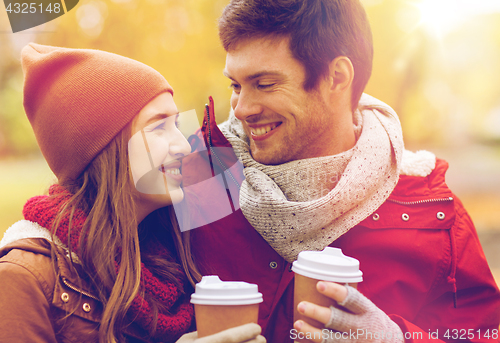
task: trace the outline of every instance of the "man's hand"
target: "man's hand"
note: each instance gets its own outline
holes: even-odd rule
[[[266,343],[266,339],[260,335],[261,331],[260,326],[254,323],[251,323],[233,328],[220,332],[216,334],[200,338],[198,338],[197,332],[194,332],[183,335],[176,343]]]
[[[323,343],[340,342],[345,343],[364,342],[383,343],[381,342],[403,343],[404,340],[402,332],[398,325],[391,320],[388,316],[368,299],[355,289],[349,286],[343,286],[336,283],[320,281],[317,285],[317,290],[321,293],[335,300],[338,304],[351,312],[351,313],[332,306],[329,308],[324,307],[304,301],[298,304],[298,311],[304,315],[325,324],[325,328],[334,330],[324,338],[326,333],[319,328],[313,327],[300,319],[294,323],[294,328],[305,336],[313,337],[312,341],[316,343]]]

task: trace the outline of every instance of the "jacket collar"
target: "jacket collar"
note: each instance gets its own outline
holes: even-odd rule
[[[68,259],[68,252],[62,243],[56,244],[57,249],[52,249],[50,242],[52,236],[48,230],[35,223],[25,220],[21,220],[12,225],[5,233],[4,237],[0,243],[0,257],[5,256],[10,250],[17,249],[28,251],[46,256],[51,258],[53,253],[56,260],[54,276],[45,278],[54,281],[50,283],[53,287],[52,306],[72,315],[77,316],[95,323],[97,328],[101,320],[102,316],[103,305],[93,291],[90,283],[80,276],[85,274],[78,262],[74,259],[74,269],[71,268]],[[138,341],[143,342],[146,335],[139,327],[133,323],[126,328],[125,334],[134,338]]]
[[[232,146],[220,130],[217,125],[214,110],[214,102],[212,97],[210,95],[209,100],[209,104],[205,105],[204,121],[201,129],[205,142],[206,147],[226,147],[231,148]]]
[[[95,322],[99,322],[102,314],[102,305],[98,298],[91,290],[90,283],[85,281],[80,275],[85,275],[77,257],[73,253],[73,264],[74,268],[71,268],[69,260],[69,253],[66,247],[55,236],[55,240],[49,230],[36,223],[25,220],[21,220],[12,225],[5,233],[0,245],[0,257],[6,254],[11,250],[18,249],[44,255],[55,259],[55,275],[54,292],[52,301],[52,305],[56,307],[74,314],[91,321]],[[56,249],[52,249],[51,241],[55,242]]]

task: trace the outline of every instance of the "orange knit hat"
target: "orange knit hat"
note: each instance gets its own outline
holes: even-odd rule
[[[134,60],[114,54],[97,50],[60,48],[31,43],[23,48],[21,60],[24,73],[24,108],[35,134],[39,146],[49,166],[60,181],[76,179],[88,165],[137,114],[140,110],[159,94],[165,92],[173,92],[171,87],[162,75],[152,68]]]

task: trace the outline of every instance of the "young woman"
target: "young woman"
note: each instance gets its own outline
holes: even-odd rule
[[[182,180],[182,158],[190,152],[190,146],[176,126],[178,114],[171,87],[159,73],[144,64],[118,55],[96,50],[57,48],[31,43],[22,50],[22,63],[24,74],[24,107],[44,157],[57,178],[59,183],[50,187],[49,195],[30,198],[23,208],[24,219],[9,227],[0,244],[0,342],[176,342],[185,332],[194,331],[193,308],[189,301],[193,286],[200,277],[191,258],[188,240],[183,240],[171,205],[183,199]],[[232,341],[261,341],[258,325],[240,329]],[[181,338],[182,342],[219,342],[222,337],[216,335],[197,340],[195,332]],[[165,223],[163,227],[153,226],[152,222]]]

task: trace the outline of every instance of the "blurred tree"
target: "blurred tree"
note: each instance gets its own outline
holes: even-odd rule
[[[175,0],[167,1],[149,0],[145,1],[133,0],[85,0],[80,2],[76,10],[69,13],[61,19],[57,30],[50,38],[50,44],[70,47],[102,49],[136,59],[153,67],[163,74],[175,90],[174,98],[180,111],[195,109],[199,117],[202,116],[204,105],[208,100],[209,95],[214,96],[219,122],[227,116],[229,109],[229,83],[222,73],[225,60],[225,53],[219,42],[217,32],[217,19],[227,1],[199,0]]]
[[[0,46],[1,50],[0,57],[0,158],[5,156],[34,153],[38,151],[34,136],[30,129],[28,121],[24,114],[22,103],[22,72],[20,67],[19,58],[15,55],[12,42],[12,36],[9,22],[5,11],[0,13]]]
[[[175,90],[174,98],[180,111],[195,109],[199,118],[203,116],[204,104],[208,102],[208,96],[212,95],[215,100],[218,121],[222,122],[228,116],[230,91],[228,81],[222,74],[225,61],[225,53],[219,42],[217,32],[217,19],[227,1],[199,0],[173,0],[169,1],[151,0],[144,1],[134,0],[81,0],[75,9],[50,23],[17,34],[0,34],[0,41],[2,52],[9,52],[0,54],[0,156],[26,154],[37,150],[35,141],[22,107],[22,73],[19,61],[20,48],[29,41],[56,46],[99,49],[123,55],[140,61],[153,67],[163,74]],[[5,33],[11,31],[5,11],[0,16],[0,29]]]
[[[500,107],[500,80],[497,76],[500,70],[500,6],[494,1],[474,2],[465,0],[452,10],[441,0],[404,1],[400,0],[361,0],[366,7],[373,33],[375,54],[372,78],[368,84],[366,92],[379,98],[395,108],[401,119],[406,142],[412,145],[436,145],[447,146],[466,145],[472,140],[481,140],[485,132],[486,118],[495,116],[494,109]]]
[[[0,46],[2,50],[0,57],[0,157],[9,154],[25,154],[38,150],[22,108],[21,69],[19,63],[20,48],[29,41],[65,47],[102,49],[142,61],[161,72],[174,87],[175,99],[180,111],[195,109],[200,119],[209,94],[214,96],[219,123],[227,117],[229,110],[230,84],[222,74],[226,56],[219,42],[217,32],[217,20],[227,0],[81,0],[74,10],[48,24],[15,34],[8,34],[10,27],[5,11],[0,11]],[[428,27],[446,22],[445,14],[439,12],[438,0],[426,9],[436,12],[431,17],[438,22],[423,21],[423,14],[417,5],[431,0],[361,0],[366,8],[373,32],[375,53],[372,77],[365,91],[393,106],[401,117],[406,142],[450,145],[465,137],[481,136],[488,118],[498,116],[500,79],[496,77],[500,70],[500,27],[499,12],[467,14],[463,12],[464,20],[444,34],[436,35]]]
[[[3,104],[0,108],[0,156],[13,155],[24,155],[39,152],[34,135],[31,130],[29,122],[24,114],[22,102],[22,75],[19,71],[19,67],[16,63],[14,68],[10,68],[6,70],[11,72],[11,77],[6,82],[1,89],[0,96],[0,104]]]

